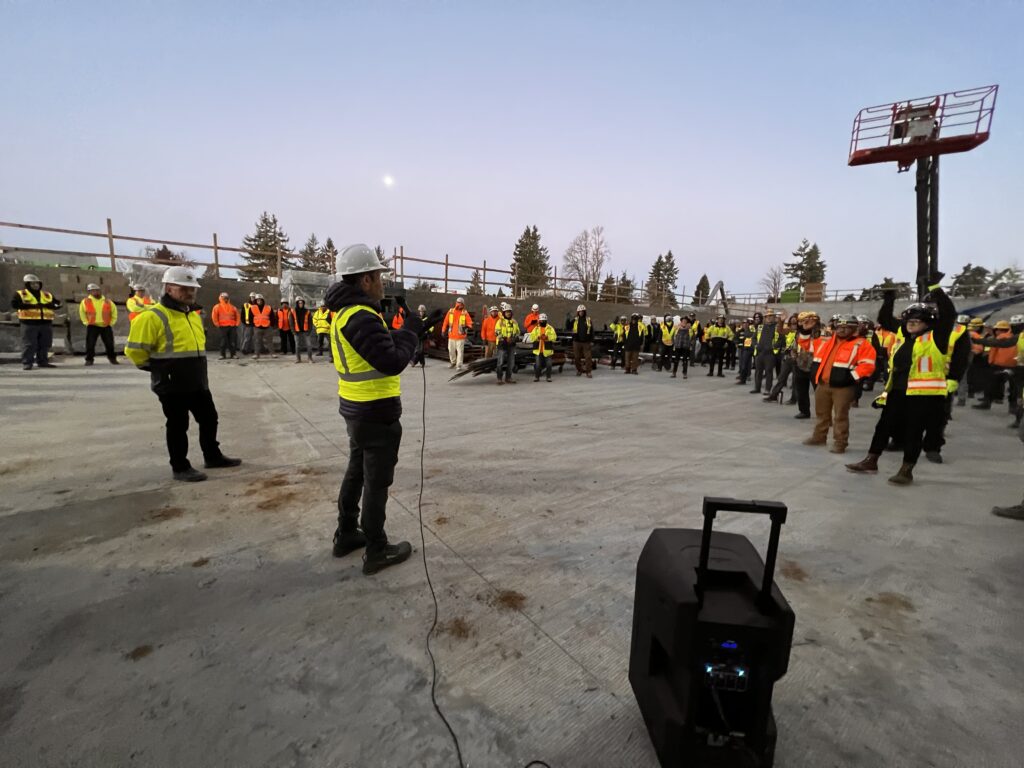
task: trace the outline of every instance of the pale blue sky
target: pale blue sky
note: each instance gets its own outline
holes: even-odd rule
[[[120,233],[207,240],[215,230],[224,244],[237,244],[265,208],[277,214],[297,248],[311,231],[344,243],[404,244],[408,254],[507,267],[515,240],[526,224],[537,224],[555,263],[578,231],[601,223],[613,250],[612,269],[644,277],[656,255],[671,247],[680,263],[680,286],[691,290],[702,271],[734,291],[755,289],[768,264],[781,263],[804,236],[820,243],[834,288],[868,285],[887,275],[912,281],[915,261],[913,177],[890,166],[846,167],[852,118],[861,106],[991,83],[1002,85],[990,142],[977,150],[943,160],[940,260],[949,272],[968,261],[994,266],[1024,260],[1017,229],[1024,196],[1024,44],[1024,6],[1019,2],[732,2],[679,3],[455,2],[352,3],[2,2],[3,117],[0,121],[0,219],[99,230],[109,215]],[[72,240],[0,230],[2,242],[58,247]]]

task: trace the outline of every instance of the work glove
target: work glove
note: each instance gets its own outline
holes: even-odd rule
[[[397,307],[403,310],[407,318],[413,314],[410,312],[404,296],[397,296],[394,299]]]
[[[444,315],[444,310],[440,309],[436,309],[430,313],[423,323],[424,331],[424,336],[434,327],[443,321]],[[443,335],[447,338],[447,332]]]
[[[959,384],[956,380],[947,379],[946,384],[947,394],[950,395],[956,394],[959,388]]]

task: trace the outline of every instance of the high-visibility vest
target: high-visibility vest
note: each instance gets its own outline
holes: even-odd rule
[[[726,326],[711,325],[706,331],[705,334],[706,338],[711,339],[720,338],[726,340],[732,339],[735,335],[731,329]]]
[[[691,337],[695,338],[699,336],[701,329],[701,325],[698,320],[691,325],[690,329],[690,333]]]
[[[396,329],[401,329],[404,325],[405,320],[404,319],[405,314],[403,309],[399,307],[396,312],[392,320],[391,328]]]
[[[946,370],[948,373],[952,361],[952,357],[956,343],[964,334],[967,330],[967,326],[957,323],[954,327],[950,335],[948,346],[945,357],[946,361]]]
[[[128,311],[129,322],[133,321],[137,315],[155,303],[149,296],[141,297],[134,295],[127,299],[126,303],[126,307]]]
[[[481,339],[485,342],[497,342],[496,331],[496,325],[499,318],[488,315],[482,320],[480,333]]]
[[[1018,333],[1017,346],[1017,366],[1024,366],[1024,332]]]
[[[971,351],[973,355],[982,355],[985,351],[984,345],[972,343],[983,338],[983,336],[980,332],[971,330],[969,334],[972,340]]]
[[[855,337],[844,339],[835,336],[828,341],[816,345],[813,357],[814,362],[819,364],[814,381],[821,384],[828,357],[832,356],[831,369],[846,369],[851,371],[855,380],[867,377],[873,373],[875,365],[875,352],[870,342],[863,338]],[[864,355],[859,354],[863,347]],[[837,351],[832,355],[833,349]]]
[[[282,309],[277,310],[277,325],[278,329],[284,331],[293,330],[290,325],[291,309],[280,308]]]
[[[318,334],[326,334],[330,332],[331,323],[333,318],[333,313],[325,307],[321,307],[314,311],[312,320],[314,328]]]
[[[755,345],[754,354],[757,355],[757,345],[759,345],[761,336],[766,324],[757,326],[755,333]],[[779,336],[778,325],[773,326],[774,331],[772,343],[773,350],[777,344]]]
[[[244,323],[248,326],[250,315],[250,310],[253,305],[249,302],[243,303],[243,307]]]
[[[935,344],[932,331],[928,331],[916,337],[912,351],[912,360],[907,383],[906,395],[939,395],[943,396],[947,395],[946,372],[946,354]],[[905,341],[902,330],[897,332],[892,352],[894,357]],[[886,386],[886,393],[891,391],[894,370],[890,369],[889,376]]]
[[[158,302],[139,315],[131,325],[125,353],[136,366],[142,367],[152,360],[199,357],[205,357],[205,334],[201,319],[196,312],[184,312],[166,307]]]
[[[465,339],[467,334],[467,330],[472,327],[472,322],[467,311],[453,308],[448,311],[441,332],[448,331],[450,339],[457,340]]]
[[[19,320],[41,320],[52,321],[54,317],[54,312],[52,307],[40,306],[43,304],[52,304],[53,300],[53,295],[45,291],[40,291],[40,297],[37,301],[36,296],[27,289],[21,289],[16,292],[24,304],[37,306],[34,308],[30,307],[19,309],[17,313]]]
[[[396,375],[388,375],[378,371],[360,355],[344,336],[343,331],[347,323],[357,312],[365,311],[374,314],[387,330],[387,324],[375,309],[366,305],[352,305],[334,315],[330,330],[334,363],[339,377],[338,393],[341,398],[353,402],[367,402],[400,396],[400,377]]]
[[[302,324],[298,320],[296,309],[293,308],[290,312],[290,326],[293,331],[298,332],[308,332],[310,329],[310,317],[312,313],[307,310],[304,314]]]
[[[211,320],[216,327],[233,327],[239,325],[239,313],[236,307],[231,304],[229,300],[219,300],[218,303],[211,312]]]
[[[262,309],[256,304],[251,304],[249,310],[252,316],[254,326],[261,328],[269,328],[271,324],[270,316],[271,310],[270,306],[265,304]]]
[[[499,317],[495,324],[495,337],[497,341],[506,341],[514,339],[520,336],[521,332],[518,323],[513,319],[509,318]]]
[[[542,327],[538,323],[530,334],[530,341],[535,344],[533,354],[538,356],[542,354],[546,357],[551,357],[554,353],[554,349],[548,344],[553,344],[557,339],[557,334],[554,328],[550,325]]]
[[[116,320],[116,309],[111,301],[104,297],[97,299],[89,295],[82,300],[79,305],[79,313],[82,324],[87,326],[110,327]],[[97,303],[100,307],[99,319],[97,319]]]
[[[1015,366],[1017,352],[1015,347],[991,347],[989,350],[989,364],[996,367],[1002,367],[1007,368]],[[1011,330],[995,330],[994,337],[1000,340],[1008,338],[1013,335]]]
[[[662,341],[662,345],[671,347],[674,341],[674,338],[679,329],[675,324],[669,325],[663,322],[661,323]]]
[[[572,328],[572,333],[575,335],[578,331],[579,316],[573,319]],[[587,331],[590,332],[592,327],[592,322],[589,316],[586,319],[586,323]]]

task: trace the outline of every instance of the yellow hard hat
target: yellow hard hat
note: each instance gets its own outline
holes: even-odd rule
[[[1011,330],[1010,323],[1006,320],[1000,320],[993,326],[997,330]]]

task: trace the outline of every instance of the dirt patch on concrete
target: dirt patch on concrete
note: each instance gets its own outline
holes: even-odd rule
[[[134,662],[146,657],[152,653],[153,649],[151,645],[146,644],[138,646],[125,654],[125,658]]]
[[[292,501],[299,497],[299,491],[287,488],[281,488],[268,494],[257,502],[256,508],[263,511],[277,511]]]
[[[184,514],[184,510],[179,507],[165,507],[151,512],[149,516],[151,520],[160,521],[168,520],[182,516]]]
[[[495,594],[489,603],[494,607],[500,610],[519,611],[524,608],[527,600],[526,596],[519,592],[514,590],[501,590]]]
[[[296,471],[296,474],[302,476],[312,476],[324,474],[325,469],[321,467],[306,466],[301,468]]]
[[[800,582],[806,581],[809,575],[796,561],[784,560],[779,570],[783,577],[792,580]]]
[[[474,632],[472,627],[463,617],[456,617],[448,621],[438,625],[438,632],[442,634],[447,634],[458,639],[468,639]]]
[[[191,563],[191,567],[196,568],[203,567],[209,563],[209,558],[201,557]]]
[[[30,459],[18,459],[0,464],[0,476],[4,476],[13,474],[29,468],[38,461]]]
[[[435,518],[434,523],[439,526],[445,525],[451,521],[449,517],[443,515],[439,515],[439,516]]]
[[[252,496],[268,490],[272,490],[288,484],[288,480],[287,476],[280,474],[276,474],[252,481],[249,486],[242,494],[246,496]]]
[[[910,600],[903,595],[891,592],[881,592],[877,596],[865,598],[865,602],[872,603],[881,607],[898,613],[915,612],[916,608]]]

